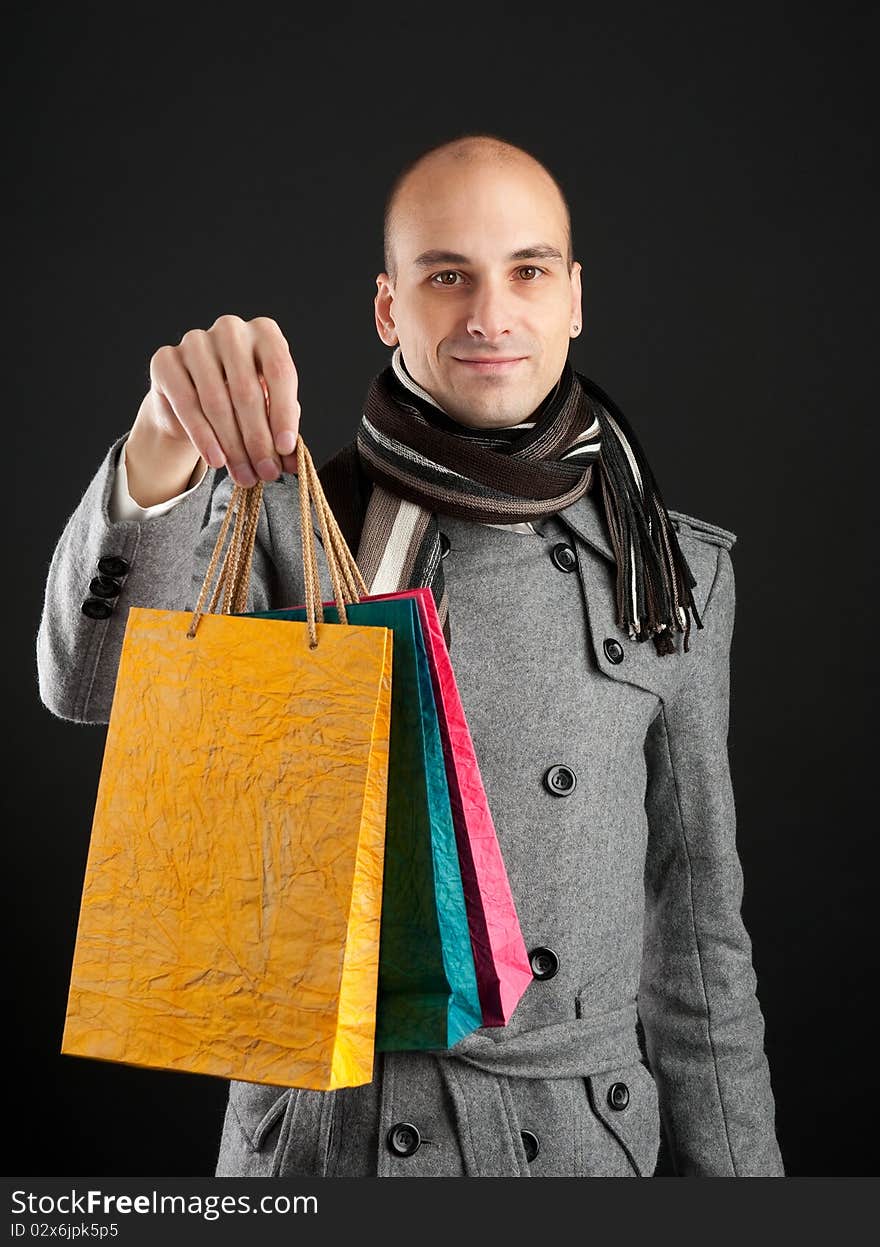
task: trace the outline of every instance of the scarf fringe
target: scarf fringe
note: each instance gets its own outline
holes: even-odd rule
[[[644,451],[625,417],[610,397],[591,380],[576,374],[586,392],[597,401],[602,437],[598,460],[603,504],[617,564],[616,598],[617,624],[626,630],[631,639],[641,642],[652,639],[659,656],[675,653],[674,631],[684,632],[683,649],[688,652],[692,618],[698,629],[704,628],[691,591],[697,583],[682,551]],[[635,477],[622,438],[626,441],[641,480]]]

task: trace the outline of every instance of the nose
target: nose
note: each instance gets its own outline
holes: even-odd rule
[[[467,330],[469,334],[491,341],[497,339],[510,332],[513,313],[510,293],[502,282],[484,281],[474,292],[467,315]]]

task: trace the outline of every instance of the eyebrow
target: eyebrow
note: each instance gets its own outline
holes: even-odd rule
[[[425,269],[446,263],[467,265],[473,263],[469,258],[459,253],[435,249],[422,252],[413,262],[415,267]],[[564,258],[559,249],[548,244],[536,244],[513,252],[507,257],[508,261],[538,259],[555,260],[563,263]]]

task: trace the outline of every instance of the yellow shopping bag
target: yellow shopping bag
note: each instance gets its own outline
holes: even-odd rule
[[[299,479],[308,615],[303,623],[231,615],[244,610],[263,485],[235,487],[194,613],[130,607],[107,734],[84,882],[61,1053],[284,1086],[329,1089],[370,1082],[373,1068],[389,746],[392,634],[388,628],[348,624],[333,565],[340,623],[324,623],[310,510],[314,500],[324,534],[329,512],[309,452],[299,439]],[[208,612],[201,612],[234,513],[237,519]],[[331,560],[337,536],[323,543]]]

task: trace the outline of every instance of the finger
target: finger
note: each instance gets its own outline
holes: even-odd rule
[[[220,359],[235,414],[240,438],[246,451],[246,461],[254,470],[253,484],[258,479],[269,481],[276,480],[281,471],[281,462],[275,450],[266,408],[266,402],[254,358],[252,334],[249,325],[237,318],[225,317],[217,321],[211,331]]]
[[[185,432],[194,447],[212,468],[225,466],[225,457],[211,424],[205,417],[193,381],[176,348],[170,347],[156,352],[150,364],[151,390],[157,415],[163,418],[171,435],[179,428]]]
[[[259,423],[266,429],[264,440],[270,442],[262,394],[253,369],[249,335],[246,324],[239,317],[219,317],[210,330],[194,334],[192,341],[182,340],[181,349],[187,349],[187,365],[193,373],[205,413],[215,430],[226,457],[230,474],[236,483],[248,487],[254,485],[260,477],[256,460],[265,457],[265,450],[251,441],[250,429]],[[280,466],[273,471],[276,476]]]
[[[288,474],[298,475],[298,463],[297,452],[295,451],[290,454],[281,456],[282,467],[284,472]]]
[[[278,456],[280,460],[283,471],[289,474],[298,474],[298,464],[296,450],[292,451]],[[272,400],[266,379],[262,372],[257,375],[263,390],[267,413],[271,427],[272,405]],[[288,432],[286,436],[292,436]],[[281,444],[289,444],[288,441]],[[298,438],[297,434],[293,437]]]
[[[274,447],[282,462],[294,457],[301,413],[298,397],[298,374],[287,343],[277,323],[270,318],[260,317],[251,322],[254,335],[254,357],[266,385],[269,421]]]

